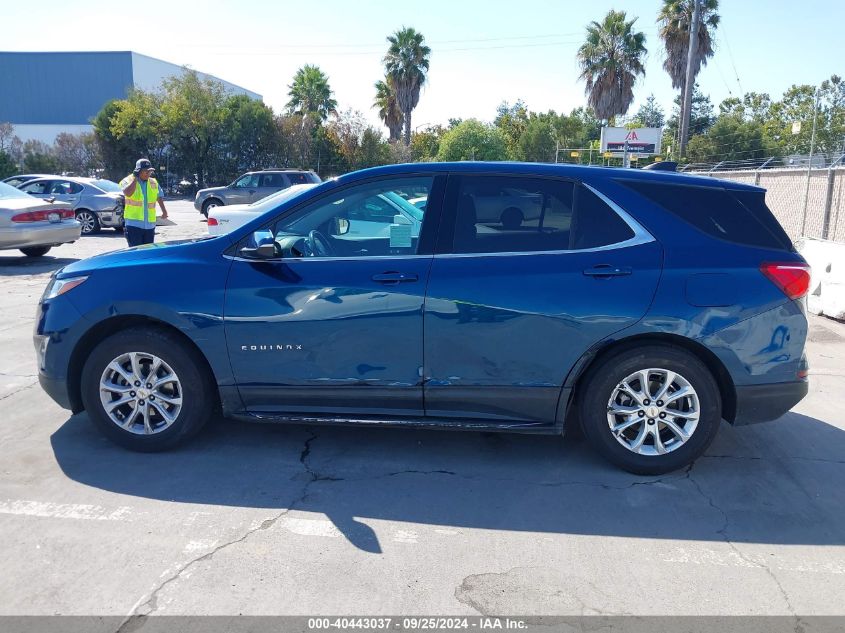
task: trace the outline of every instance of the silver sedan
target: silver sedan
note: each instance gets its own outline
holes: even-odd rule
[[[41,199],[53,199],[69,203],[82,227],[82,234],[87,235],[99,232],[103,228],[114,228],[121,232],[125,223],[123,218],[125,197],[118,184],[108,180],[73,177],[49,176],[28,181],[18,186],[22,191]]]
[[[53,246],[76,241],[80,238],[81,226],[76,220],[73,211],[66,202],[38,200],[9,185],[0,183],[0,250],[19,249],[26,255],[32,257],[44,256]]]

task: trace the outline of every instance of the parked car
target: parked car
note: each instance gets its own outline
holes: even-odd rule
[[[710,445],[723,418],[737,426],[778,418],[808,393],[805,299],[810,277],[808,267],[765,204],[763,189],[739,183],[663,172],[556,165],[468,163],[433,163],[382,167],[348,174],[287,198],[227,234],[120,251],[69,264],[52,277],[40,306],[34,338],[41,385],[61,407],[87,414],[106,436],[131,450],[166,450],[194,435],[218,407],[227,416],[249,422],[364,424],[556,434],[580,425],[590,444],[604,457],[631,472],[657,474],[687,466]],[[383,208],[365,203],[375,197],[420,198],[420,190],[429,192],[418,235],[402,223],[355,240],[347,239],[356,221],[383,222]],[[507,196],[542,199],[539,217],[514,226],[479,218],[476,207],[498,187]]]
[[[344,218],[348,223],[348,230],[337,238],[348,242],[368,240],[380,237],[389,239],[391,231],[396,232],[396,226],[410,226],[410,238],[417,238],[421,229],[424,212],[407,200],[393,192],[385,192],[364,198],[347,207]],[[301,194],[316,186],[315,184],[294,185],[294,186],[251,205],[237,205],[229,207],[212,209],[208,219],[208,230],[211,235],[226,233],[236,229],[257,217],[276,208],[281,202]]]
[[[271,194],[297,184],[320,183],[320,177],[312,171],[292,169],[268,169],[268,170],[249,172],[243,175],[227,186],[202,189],[196,193],[194,204],[195,208],[207,217],[211,209],[219,206],[241,204],[250,204],[258,201]]]
[[[124,207],[125,197],[118,184],[108,180],[99,179],[51,176],[30,180],[19,186],[21,190],[35,197],[45,199],[52,198],[66,202],[71,205],[82,228],[82,235],[96,234],[103,228],[113,228],[121,232],[124,227]]]
[[[18,188],[23,184],[31,180],[39,178],[48,178],[52,176],[48,174],[25,174],[23,175],[18,175],[9,177],[3,180],[2,182],[11,186]]]
[[[34,199],[16,188],[0,182],[0,250],[18,249],[29,257],[39,257],[44,255],[54,246],[76,241],[80,237],[81,225],[75,220],[73,212],[68,204],[57,201],[43,201]]]

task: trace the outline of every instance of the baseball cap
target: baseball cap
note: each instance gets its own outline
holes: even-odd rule
[[[140,159],[136,162],[135,171],[139,171],[147,169],[154,169],[151,163],[148,159]]]

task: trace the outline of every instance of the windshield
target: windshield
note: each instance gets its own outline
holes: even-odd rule
[[[106,192],[120,192],[122,191],[119,185],[112,181],[102,179],[90,181],[90,185],[91,184],[102,190]]]
[[[302,184],[294,185],[263,198],[249,205],[251,207],[257,207],[268,203],[277,204],[293,198],[307,190],[315,187],[318,183],[309,183],[307,184]]]
[[[0,199],[28,198],[30,197],[28,194],[14,187],[5,183],[0,183]]]

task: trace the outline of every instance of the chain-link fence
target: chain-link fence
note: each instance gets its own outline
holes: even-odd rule
[[[845,243],[845,174],[845,166],[834,167],[811,169],[769,169],[696,172],[688,169],[685,173],[696,173],[760,186],[767,190],[766,203],[793,240],[803,236],[827,239]]]

